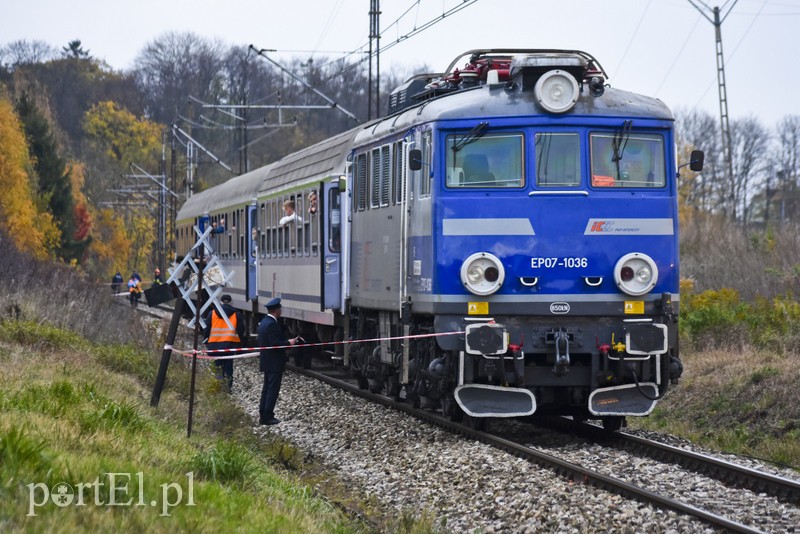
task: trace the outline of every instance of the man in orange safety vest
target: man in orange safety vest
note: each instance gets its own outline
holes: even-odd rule
[[[230,327],[215,307],[205,316],[205,334],[207,338],[207,346],[209,350],[239,348],[246,335],[246,325],[241,313],[231,306],[232,297],[228,293],[221,296],[222,308],[228,319]],[[217,379],[227,381],[228,392],[230,392],[233,384],[233,359],[216,359],[215,363]],[[212,353],[216,356],[230,356],[236,354],[235,352],[226,353]]]

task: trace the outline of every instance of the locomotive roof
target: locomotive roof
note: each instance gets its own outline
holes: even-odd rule
[[[442,120],[454,120],[476,118],[509,118],[534,115],[546,120],[556,118],[568,121],[570,117],[643,118],[673,121],[673,116],[670,110],[661,100],[639,94],[608,87],[602,96],[596,97],[590,96],[587,91],[582,92],[574,107],[567,112],[558,115],[546,112],[538,105],[533,91],[508,91],[505,83],[490,85],[482,85],[469,89],[447,94],[424,102],[399,112],[374,129],[370,134],[381,135],[422,122]]]

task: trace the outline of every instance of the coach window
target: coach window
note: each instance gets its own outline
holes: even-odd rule
[[[581,182],[580,145],[580,140],[577,133],[536,133],[535,138],[535,152],[536,182],[538,186],[553,187],[570,187],[579,186]]]
[[[518,188],[524,186],[523,138],[522,134],[494,134],[468,140],[465,133],[447,136],[446,149],[446,185],[450,188]]]
[[[259,240],[258,238],[259,256],[261,258],[266,258],[266,208],[264,203],[260,203],[260,213],[258,218],[259,226]]]
[[[340,193],[338,189],[330,189],[328,192],[327,204],[326,211],[328,215],[329,235],[329,240],[327,245],[330,252],[340,252],[341,246],[341,220],[342,218],[340,200]]]
[[[662,136],[645,134],[631,134],[621,136],[610,133],[595,133],[590,136],[591,164],[592,186],[597,187],[626,187],[649,188],[663,187],[665,183],[664,143]]]
[[[239,209],[238,211],[240,224],[237,227],[237,233],[238,237],[237,242],[237,253],[240,257],[244,258],[246,249],[245,239],[250,237],[249,236],[245,236],[247,224],[246,223],[246,217],[244,209]]]
[[[277,225],[278,219],[276,213],[277,203],[274,199],[267,204],[268,214],[268,234],[270,257],[274,258],[278,257],[279,252],[278,243],[278,238]]]
[[[318,202],[317,191],[312,189],[306,194],[306,201],[307,205],[306,210],[307,215],[305,224],[306,226],[306,237],[308,241],[307,254],[318,256],[318,241],[319,227]]]
[[[301,191],[295,198],[296,218],[294,223],[296,236],[296,256],[302,256],[305,254],[306,242],[305,222],[307,221],[307,217],[305,214],[305,196]]]

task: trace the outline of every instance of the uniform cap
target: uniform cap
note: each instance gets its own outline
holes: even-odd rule
[[[274,298],[272,299],[266,303],[265,307],[268,309],[272,309],[282,307],[281,304],[281,299],[279,298]]]
[[[221,302],[226,303],[228,303],[232,301],[232,299],[231,295],[227,294],[223,294],[221,297]]]

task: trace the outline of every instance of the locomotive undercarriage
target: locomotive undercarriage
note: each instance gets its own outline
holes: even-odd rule
[[[406,401],[416,407],[442,410],[443,414],[455,420],[465,419],[479,429],[490,417],[517,417],[531,415],[569,415],[578,420],[600,419],[606,429],[615,430],[622,426],[626,415],[647,415],[665,392],[670,381],[678,378],[682,369],[675,350],[677,324],[668,316],[628,322],[606,318],[577,318],[571,326],[548,326],[522,318],[497,318],[497,322],[478,320],[466,325],[466,334],[438,339],[432,316],[417,316],[406,326],[397,313],[351,310],[348,353],[345,361],[343,343],[326,350],[328,357],[345,363],[362,388]],[[309,333],[298,323],[297,328],[307,340],[342,341],[344,329],[329,327]]]

